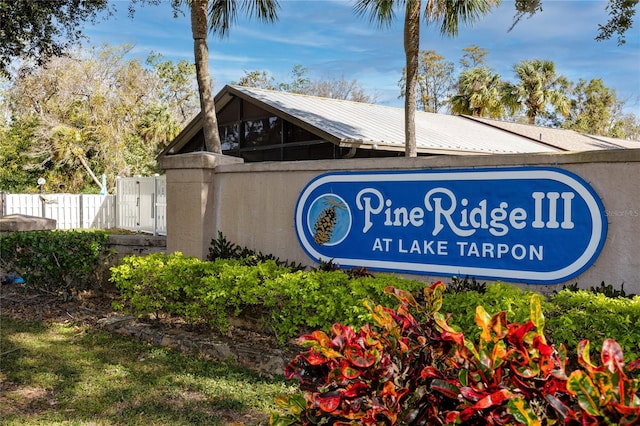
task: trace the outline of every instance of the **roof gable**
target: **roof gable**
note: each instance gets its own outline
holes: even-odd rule
[[[316,135],[320,138],[339,146],[396,151],[403,151],[405,143],[404,130],[404,109],[392,107],[239,86],[225,86],[215,97],[216,111],[220,111],[235,98],[243,99]],[[532,126],[474,117],[430,113],[416,111],[416,143],[419,154],[485,154],[534,153],[604,149],[632,148],[633,142],[584,135],[568,130]],[[160,155],[176,154],[202,130],[202,115],[198,114]]]

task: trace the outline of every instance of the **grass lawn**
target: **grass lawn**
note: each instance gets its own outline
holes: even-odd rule
[[[277,394],[296,392],[297,386],[281,377],[268,378],[230,364],[213,362],[107,333],[67,324],[44,325],[38,322],[27,322],[0,316],[0,424],[5,425],[252,425],[268,424],[269,413],[277,410],[273,400]]]

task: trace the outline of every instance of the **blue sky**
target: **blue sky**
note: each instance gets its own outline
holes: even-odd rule
[[[225,40],[211,35],[208,39],[211,71],[215,86],[214,93],[230,82],[240,80],[245,71],[266,70],[279,81],[289,81],[291,71],[296,64],[307,67],[311,78],[336,78],[355,79],[371,94],[377,95],[378,103],[402,107],[398,84],[404,65],[401,13],[390,28],[379,28],[365,17],[354,15],[352,0],[280,0],[279,21],[273,24],[263,24],[254,20],[238,19]],[[455,64],[457,73],[463,48],[474,44],[487,50],[486,62],[500,74],[503,80],[515,81],[513,66],[522,60],[545,59],[555,62],[557,72],[571,80],[601,78],[606,86],[615,89],[619,99],[626,100],[626,110],[640,117],[640,22],[636,24],[626,35],[627,43],[618,47],[616,39],[602,42],[595,41],[598,25],[607,23],[606,0],[543,0],[543,11],[531,18],[523,18],[512,31],[508,32],[514,13],[513,1],[504,0],[501,6],[470,27],[462,27],[457,38],[448,38],[440,35],[437,29],[422,24],[420,45],[422,50],[433,50]],[[90,44],[97,46],[106,43],[111,45],[130,44],[135,45],[132,54],[144,60],[152,51],[160,53],[167,59],[193,61],[193,44],[188,13],[175,19],[168,0],[159,5],[139,8],[132,19],[127,16],[128,0],[112,1],[118,12],[107,20],[84,28]],[[640,21],[640,14],[637,10],[635,18]]]

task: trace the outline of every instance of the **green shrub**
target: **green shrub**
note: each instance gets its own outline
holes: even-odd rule
[[[62,297],[66,300],[76,295],[79,291],[100,289],[107,282],[109,261],[113,253],[108,246],[108,233],[101,231],[84,232],[80,231],[57,231],[34,231],[6,233],[0,239],[0,268],[6,272],[19,275],[26,281],[26,285],[36,290],[53,293]]]
[[[286,260],[282,261],[278,258],[271,254],[263,254],[262,252],[238,245],[228,241],[221,231],[218,231],[218,235],[217,239],[212,239],[209,249],[207,260],[214,261],[219,259],[240,260],[249,265],[255,265],[261,262],[272,260],[278,265],[290,268],[294,270],[302,270],[306,269],[304,265]]]
[[[259,262],[249,259],[219,259],[214,262],[185,257],[179,253],[168,255],[158,253],[146,256],[133,256],[126,258],[113,270],[111,279],[121,291],[123,302],[137,315],[162,313],[181,316],[191,323],[207,323],[215,330],[227,330],[229,317],[243,316],[247,312],[260,321],[263,327],[277,335],[282,342],[313,329],[329,332],[335,322],[357,327],[372,321],[371,315],[364,305],[365,301],[389,307],[397,303],[394,297],[383,292],[389,286],[409,291],[418,297],[426,284],[387,274],[355,276],[347,270],[294,270],[272,260]],[[629,356],[640,357],[640,298],[608,298],[604,294],[585,291],[566,291],[557,293],[541,303],[548,317],[547,337],[554,343],[564,342],[569,351],[575,351],[582,338],[592,341],[594,348],[600,347],[606,338],[614,338]],[[476,323],[475,308],[480,305],[493,312],[505,311],[515,322],[525,322],[529,315],[529,300],[533,293],[501,282],[482,287],[483,293],[468,289],[462,292],[445,292],[441,312],[451,314],[452,322],[471,339],[478,339],[481,332]]]
[[[550,301],[546,308],[548,319],[550,338],[553,342],[564,342],[569,350],[576,350],[581,339],[587,339],[593,342],[594,348],[600,347],[606,338],[614,338],[620,345],[624,353],[633,358],[640,357],[640,296],[629,297],[608,297],[603,293],[584,290],[575,291],[563,290],[551,296]],[[592,355],[596,356],[595,349]]]
[[[334,323],[338,321],[357,326],[371,320],[370,313],[364,308],[364,300],[370,300],[376,303],[395,303],[392,297],[384,293],[384,288],[391,285],[417,293],[424,287],[424,283],[389,275],[375,277],[365,276],[355,279],[346,271],[295,271],[279,264],[273,259],[250,265],[245,264],[245,260],[219,259],[212,262],[184,256],[180,253],[168,254],[156,253],[146,256],[130,256],[123,259],[119,265],[112,268],[111,280],[120,290],[123,301],[117,308],[127,307],[134,313],[142,315],[163,313],[182,316],[191,323],[205,322],[215,329],[223,331],[229,326],[228,317],[241,316],[245,311],[258,312],[262,315],[263,326],[276,334],[282,341],[297,336],[306,330],[317,328],[329,331]]]

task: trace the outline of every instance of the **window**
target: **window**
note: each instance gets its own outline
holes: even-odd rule
[[[282,139],[281,136],[281,127],[282,121],[279,117],[273,116],[257,120],[247,120],[243,121],[244,127],[244,143],[242,143],[242,147],[250,147],[270,145],[280,144]]]
[[[233,151],[237,151],[239,147],[239,134],[238,123],[232,123],[228,124],[219,126],[219,133],[221,142],[222,152]]]

